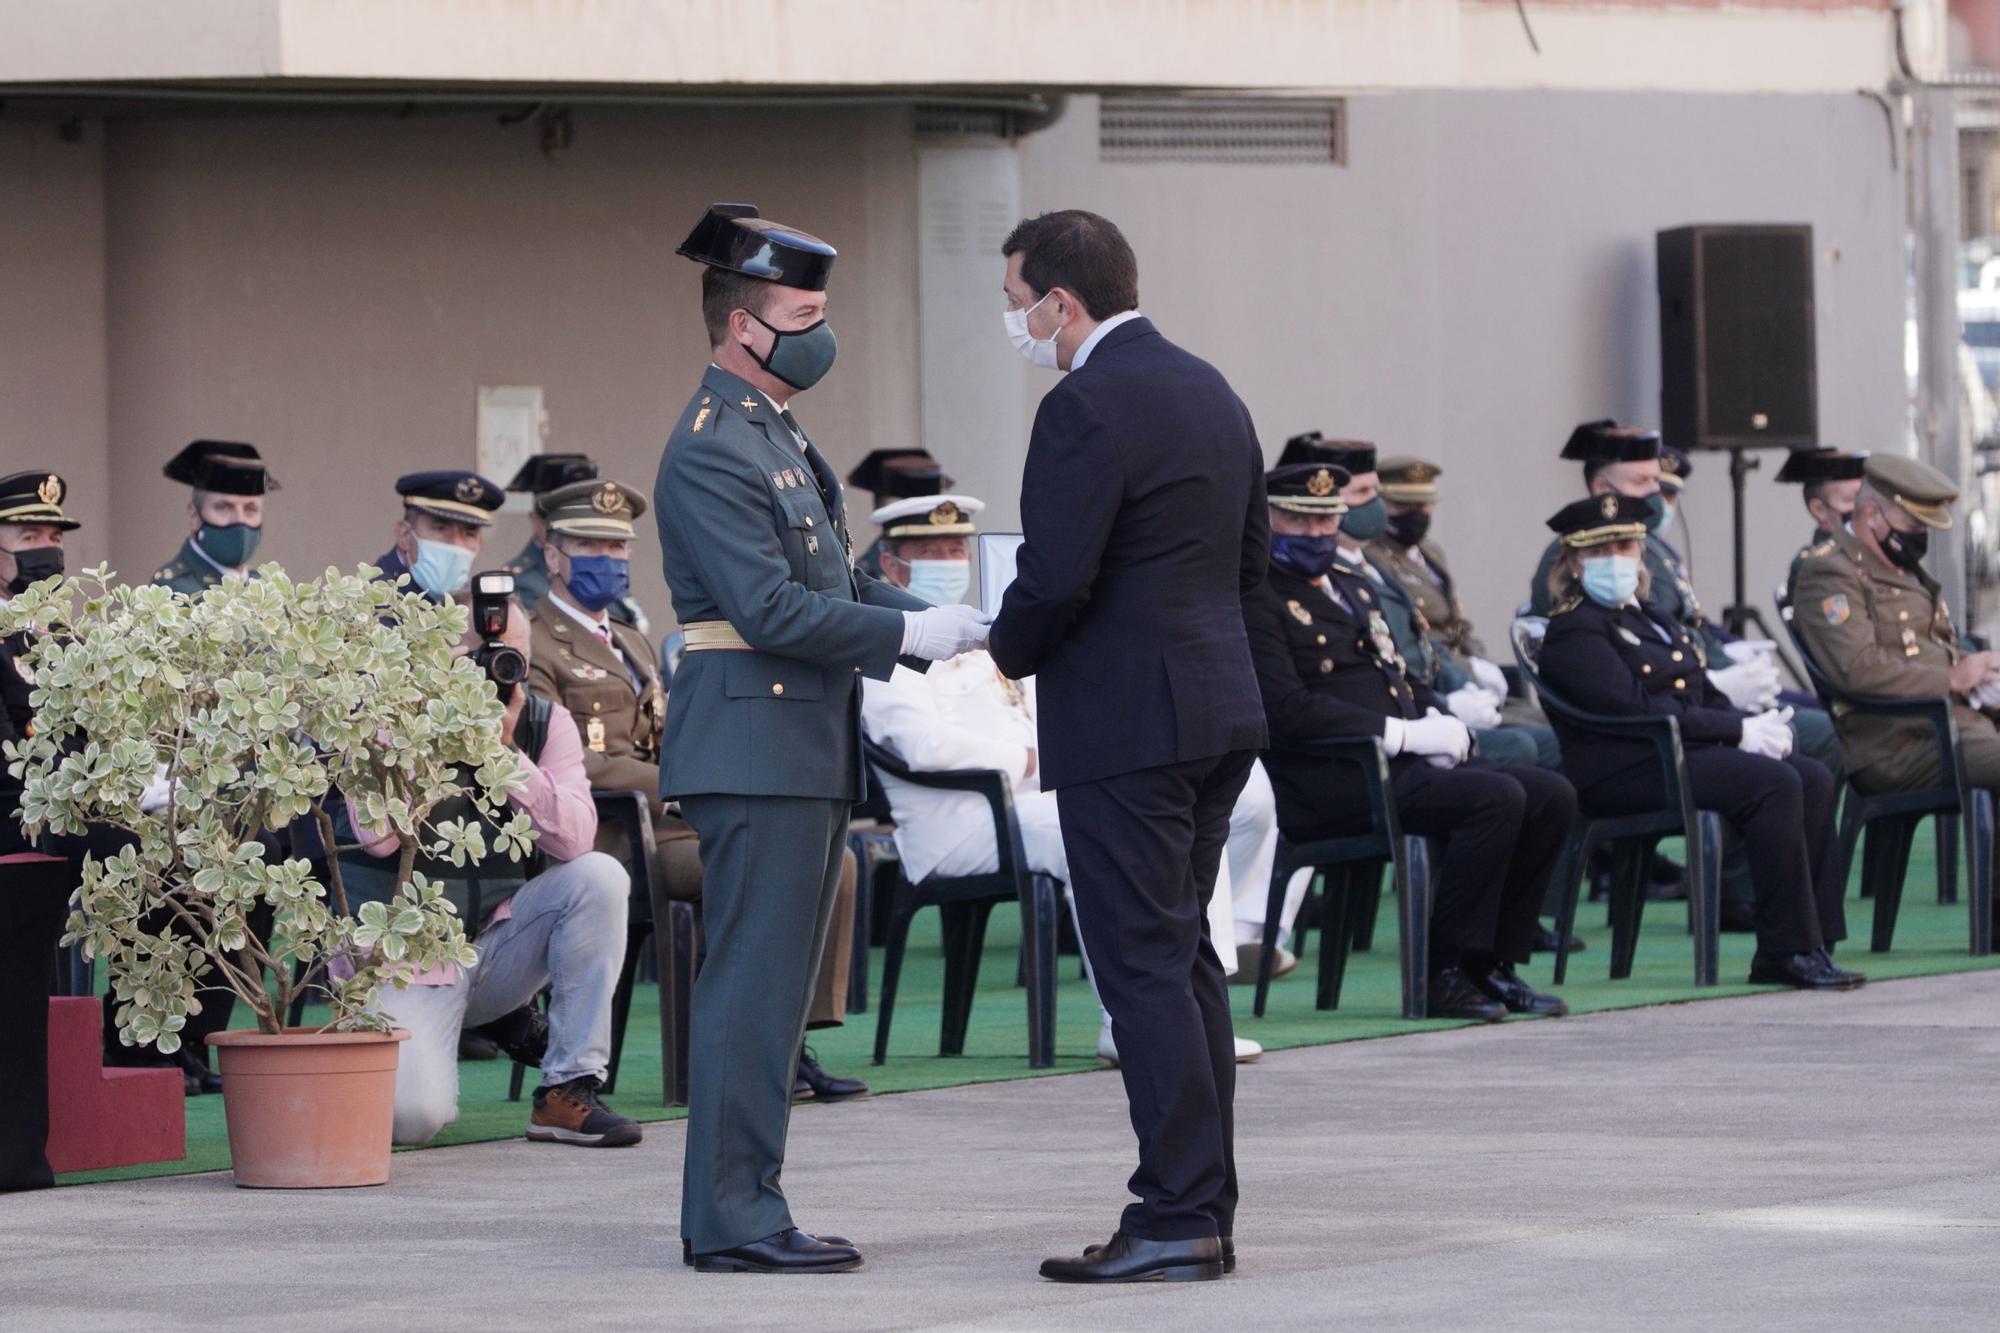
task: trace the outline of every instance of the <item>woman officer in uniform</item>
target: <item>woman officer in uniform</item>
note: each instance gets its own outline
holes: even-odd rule
[[[1540,657],[1540,674],[1553,694],[1580,710],[1609,715],[1663,715],[1677,718],[1695,804],[1722,815],[1743,839],[1754,884],[1757,946],[1748,981],[1810,989],[1845,989],[1863,984],[1865,977],[1834,966],[1827,947],[1845,936],[1841,884],[1835,882],[1833,828],[1835,785],[1831,772],[1816,760],[1794,753],[1787,709],[1744,714],[1710,683],[1700,649],[1684,628],[1649,608],[1643,557],[1645,504],[1610,492],[1569,504],[1547,522],[1560,538],[1561,553],[1549,576],[1553,607]],[[1644,740],[1584,732],[1553,718],[1568,774],[1588,815],[1608,815],[1658,802],[1651,746]]]

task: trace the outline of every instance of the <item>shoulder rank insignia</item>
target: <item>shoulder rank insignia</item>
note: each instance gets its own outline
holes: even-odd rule
[[[701,433],[707,419],[711,412],[711,408],[703,407],[697,413],[691,428],[691,433]]]
[[[1808,557],[1822,557],[1836,550],[1836,544],[1831,540],[1826,540],[1804,549],[1801,554]]]
[[[1300,602],[1294,599],[1288,599],[1286,605],[1289,612],[1300,624],[1310,626],[1313,622],[1312,614],[1304,608]]]
[[[1552,609],[1551,616],[1560,615],[1574,610],[1582,605],[1583,600],[1582,596],[1570,596]]]
[[[757,405],[755,399],[747,395],[740,403],[740,406],[747,412],[756,410]]]
[[[1619,637],[1633,646],[1640,646],[1642,641],[1634,632],[1622,626],[1616,626],[1616,631]]]
[[[1825,598],[1822,603],[1822,611],[1828,623],[1836,626],[1845,623],[1849,618],[1851,613],[1848,598],[1842,593]]]

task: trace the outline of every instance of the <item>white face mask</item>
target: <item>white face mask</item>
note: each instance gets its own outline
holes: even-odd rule
[[[938,606],[955,604],[962,601],[970,585],[970,560],[948,559],[914,559],[909,562],[908,592]]]
[[[1030,364],[1043,369],[1060,369],[1055,338],[1036,339],[1029,333],[1028,322],[1030,314],[1049,298],[1050,292],[1027,309],[1002,311],[1003,321],[1009,340]]]

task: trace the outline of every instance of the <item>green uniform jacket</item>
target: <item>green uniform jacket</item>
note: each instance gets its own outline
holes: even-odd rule
[[[1428,626],[1432,640],[1443,654],[1484,657],[1488,656],[1455,594],[1453,582],[1441,549],[1429,541],[1418,544],[1417,555],[1385,535],[1368,544],[1367,551],[1371,561],[1401,584]]]
[[[1447,694],[1470,683],[1470,673],[1450,661],[1448,654],[1441,650],[1434,629],[1394,570],[1385,565],[1372,545],[1363,551],[1368,564],[1381,574],[1379,605],[1391,631],[1405,673],[1425,683],[1441,694]],[[1350,563],[1342,556],[1343,568]]]
[[[751,649],[689,652],[674,677],[663,743],[661,792],[669,798],[714,793],[856,800],[866,787],[860,746],[859,694],[862,678],[887,679],[898,660],[904,629],[903,610],[923,610],[927,603],[854,571],[839,478],[814,446],[803,445],[766,397],[727,372],[711,366],[665,445],[653,495],[667,581],[680,622],[727,621]]]
[[[1808,549],[1794,581],[1793,621],[1814,660],[1836,690],[1845,693],[1906,698],[1941,698],[1949,695],[1948,671],[1961,652],[1940,586],[1923,571],[1912,574],[1890,567],[1844,530]],[[1849,772],[1859,777],[1871,769],[1900,771],[1912,750],[1929,751],[1931,730],[1922,719],[1854,715],[1837,703],[1834,712]],[[1961,700],[1957,709],[1961,726],[1989,730],[1983,718]]]
[[[185,541],[174,559],[156,571],[150,580],[151,584],[166,586],[177,592],[197,595],[219,583],[223,576],[212,563],[196,550],[191,537]]]

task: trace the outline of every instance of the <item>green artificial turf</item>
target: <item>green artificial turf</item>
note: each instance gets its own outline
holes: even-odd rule
[[[1027,1064],[1025,992],[1014,987],[1018,915],[995,910],[963,1057],[938,1057],[942,965],[936,913],[923,913],[911,935],[887,1064],[870,1066],[877,1014],[851,1015],[846,1026],[810,1036],[818,1057],[832,1071],[862,1076],[880,1094],[1098,1069],[1095,1050],[1100,1016],[1074,957],[1063,958],[1058,1003],[1057,1062],[1053,1070],[1032,1071]],[[1384,902],[1373,950],[1351,958],[1339,1009],[1322,1013],[1313,1009],[1318,933],[1295,974],[1273,985],[1266,1017],[1251,1016],[1253,986],[1232,987],[1239,1032],[1274,1050],[1462,1026],[1455,1022],[1402,1020],[1394,906]],[[1766,988],[1743,985],[1754,946],[1750,935],[1723,935],[1719,987],[1702,989],[1692,985],[1692,951],[1683,903],[1649,904],[1631,978],[1608,980],[1609,936],[1602,906],[1585,903],[1579,909],[1579,930],[1589,947],[1573,958],[1562,994],[1578,1013],[1749,994]],[[1927,824],[1916,840],[1893,953],[1868,953],[1872,904],[1849,895],[1849,941],[1840,951],[1840,962],[1879,980],[2000,966],[2000,956],[1973,958],[1967,952],[1967,909],[1935,903],[1933,841]],[[648,985],[636,994],[617,1089],[608,1102],[624,1114],[646,1121],[677,1119],[685,1112],[662,1106],[656,990]],[[492,1061],[461,1064],[460,1118],[440,1134],[433,1147],[515,1137],[524,1130],[529,1105],[506,1101],[509,1064]],[[71,1173],[59,1179],[68,1184],[227,1169],[229,1162],[221,1097],[201,1096],[187,1101],[187,1156],[180,1161]],[[1554,958],[1541,955],[1522,973],[1537,988],[1549,988]],[[879,994],[881,951],[876,951],[871,970],[871,1003]]]

